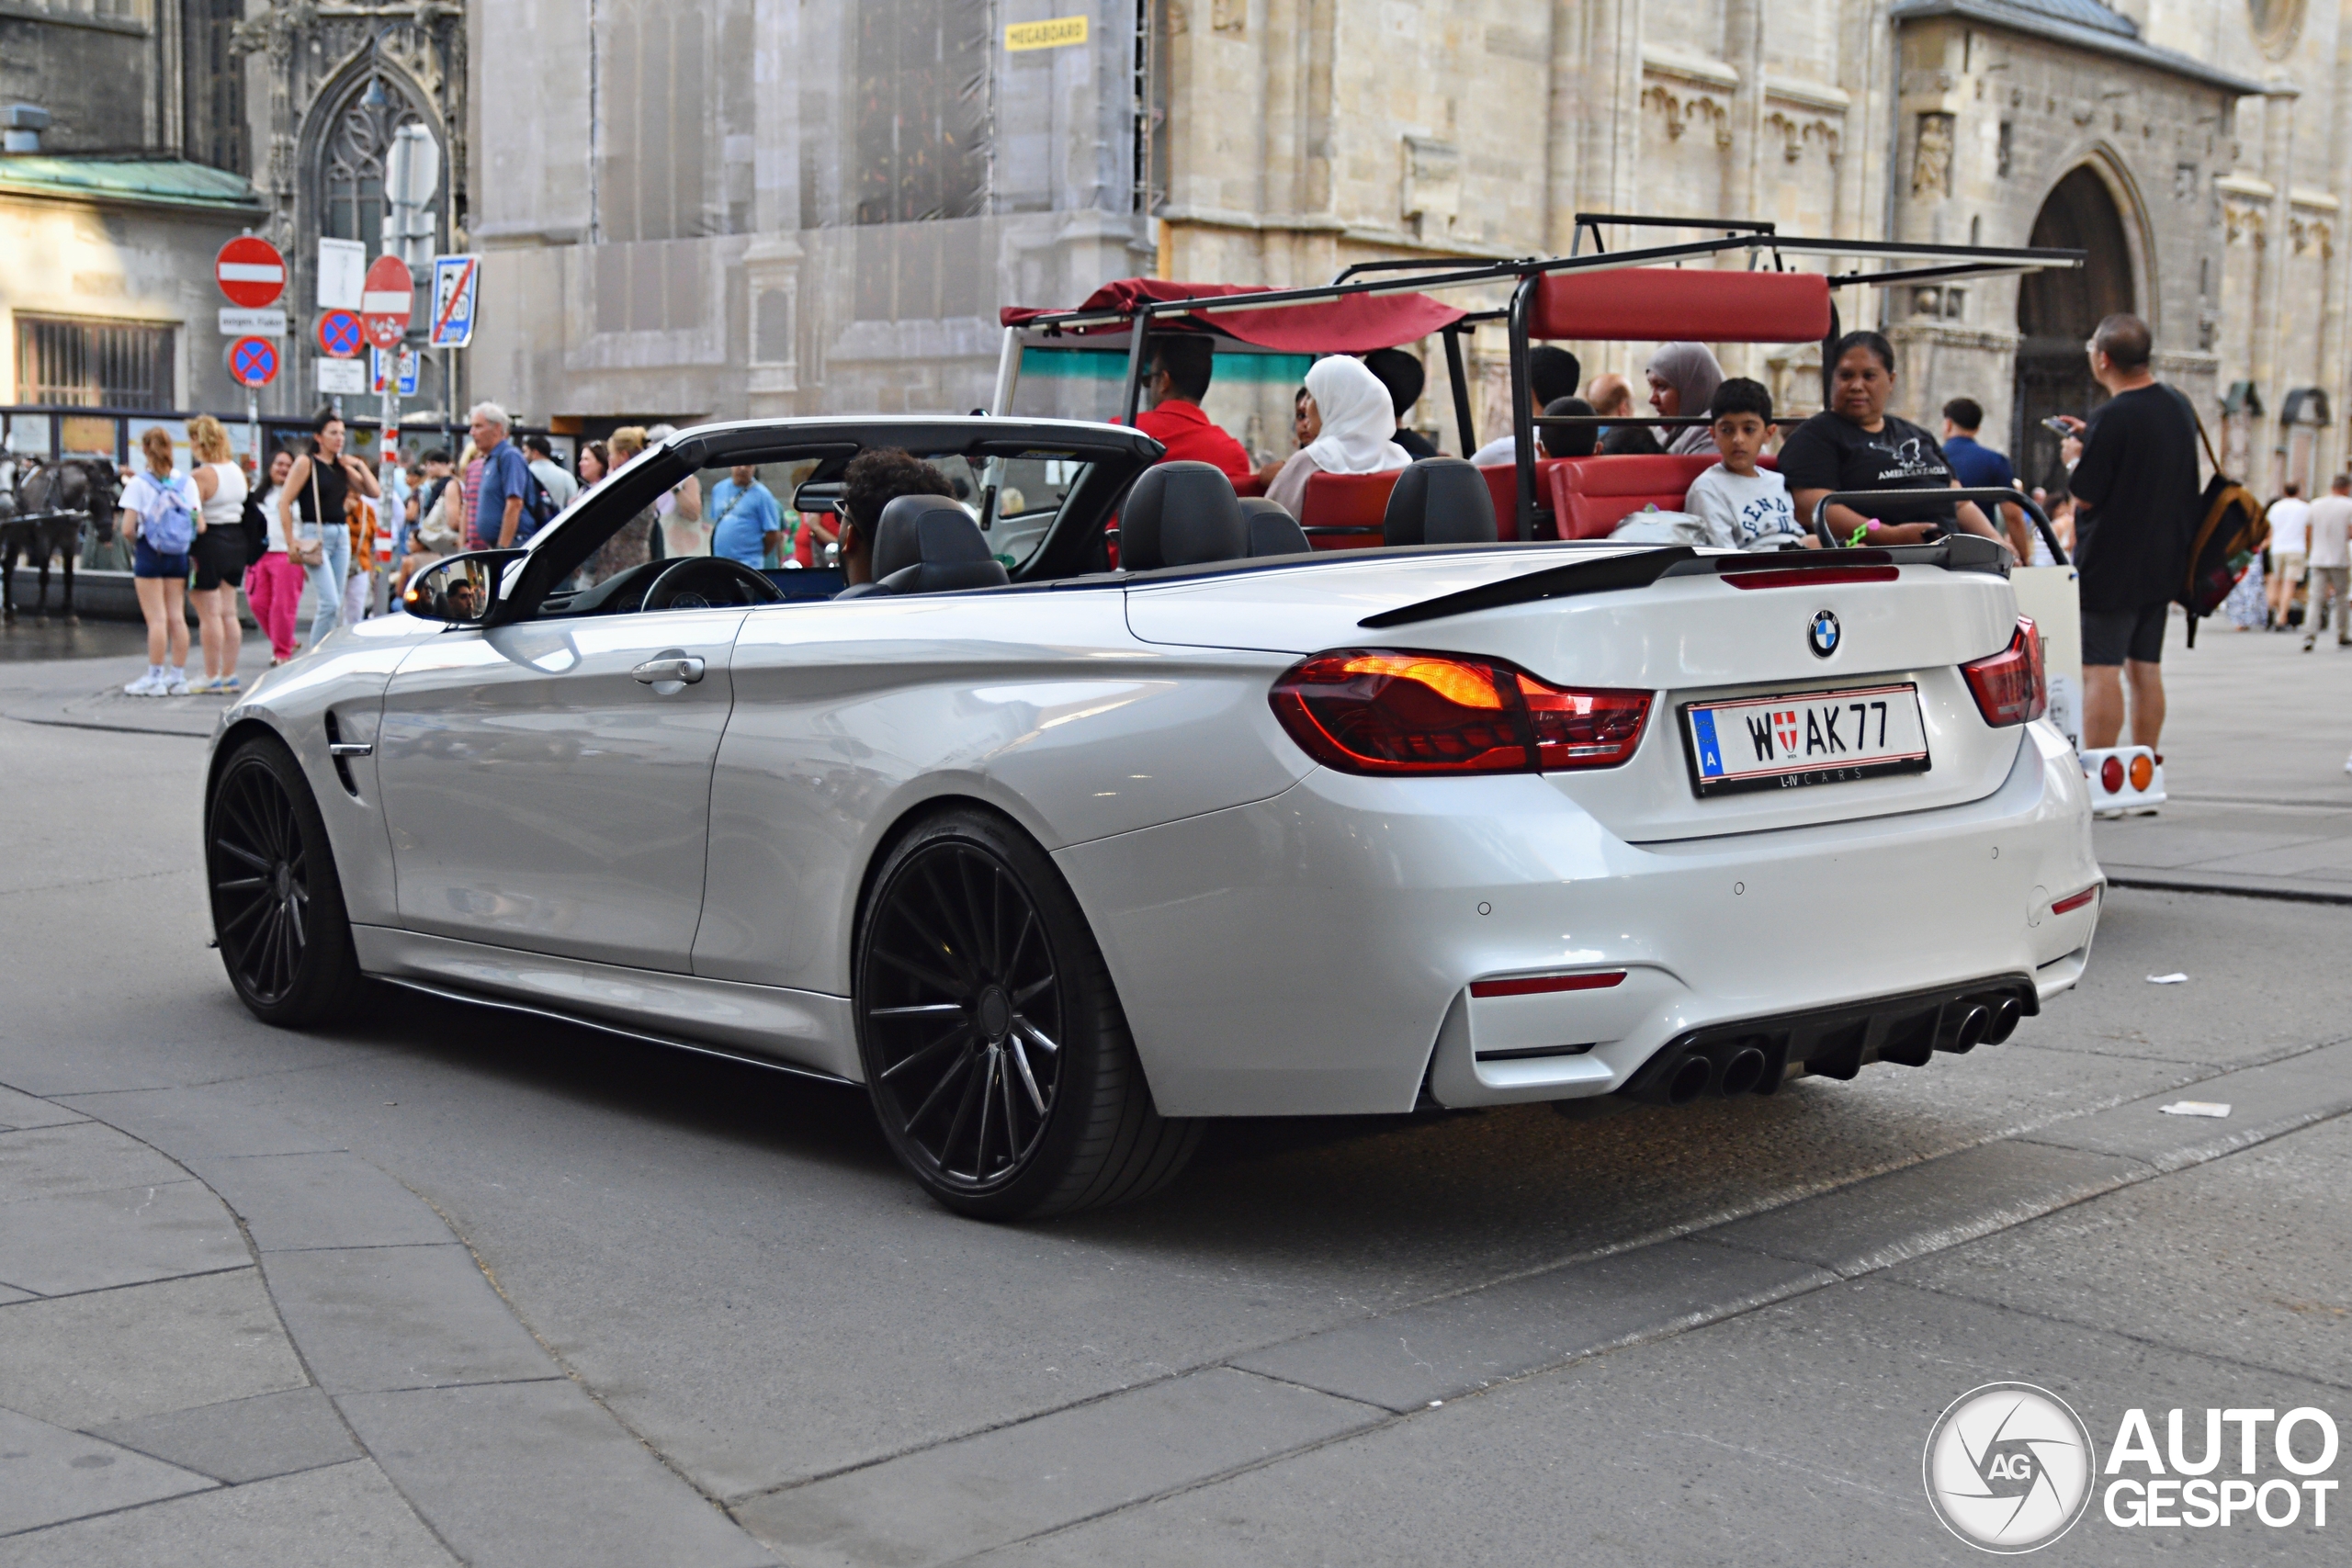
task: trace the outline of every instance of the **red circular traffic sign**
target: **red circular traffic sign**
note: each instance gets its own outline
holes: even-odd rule
[[[277,345],[268,339],[256,336],[245,336],[233,341],[228,352],[228,360],[231,375],[239,384],[251,389],[259,389],[273,380],[279,367],[279,355]]]
[[[357,355],[363,344],[363,330],[360,317],[348,310],[334,310],[323,313],[319,319],[316,330],[316,340],[322,351],[330,357],[349,358]]]
[[[381,349],[390,350],[398,346],[406,333],[413,306],[413,286],[408,267],[400,258],[389,254],[379,257],[369,267],[364,282],[362,321],[368,341]]]
[[[251,309],[266,308],[279,299],[285,288],[286,267],[282,254],[267,241],[250,235],[232,239],[222,247],[216,260],[216,279],[224,295],[236,306]]]

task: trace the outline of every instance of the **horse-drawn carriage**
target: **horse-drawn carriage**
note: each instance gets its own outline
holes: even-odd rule
[[[122,481],[114,462],[97,457],[11,460],[0,477],[0,614],[10,626],[17,622],[16,573],[20,561],[37,571],[39,587],[33,612],[36,620],[45,621],[51,564],[62,561],[62,616],[69,626],[77,620],[74,606],[74,573],[86,542],[102,547],[114,542],[116,505]]]

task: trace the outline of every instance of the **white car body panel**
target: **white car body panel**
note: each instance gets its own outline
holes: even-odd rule
[[[1365,629],[1364,617],[1614,551],[1553,546],[1314,557],[1182,578],[1111,576],[957,594],[526,620],[487,631],[392,615],[334,633],[319,650],[269,673],[223,716],[222,737],[260,724],[289,743],[318,795],[367,972],[857,1079],[851,964],[865,878],[898,827],[931,801],[978,800],[1019,823],[1059,866],[1105,955],[1160,1111],[1178,1116],[1381,1112],[1610,1093],[1684,1031],[1927,988],[2000,980],[2051,998],[2080,976],[2098,904],[2053,917],[2050,904],[2098,885],[2086,788],[2071,750],[2049,726],[1986,727],[1956,666],[2007,647],[2018,609],[2001,576],[1908,563],[1898,581],[1741,590],[1711,574]],[[1367,777],[1319,766],[1283,730],[1267,696],[1300,655],[1346,646],[1437,649],[1505,659],[1555,684],[1646,688],[1657,695],[1636,755],[1615,769],[1447,778]],[[1892,679],[1917,682],[1933,759],[1929,773],[1699,799],[1690,784],[1679,705],[1735,693],[1813,690]],[[1476,979],[1623,969],[1611,989],[1473,999]],[[645,685],[629,670],[671,649],[704,659],[702,682]],[[1804,627],[1824,608],[1845,626],[1835,655],[1815,658]],[[331,760],[326,722],[373,755]],[[1557,1046],[1573,1053],[1480,1061],[1480,1052]]]

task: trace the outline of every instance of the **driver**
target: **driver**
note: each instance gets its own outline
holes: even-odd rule
[[[899,448],[876,448],[861,453],[847,465],[842,479],[840,556],[847,588],[864,585],[873,581],[872,557],[875,528],[887,503],[903,495],[935,495],[954,499],[953,485],[940,469]]]
[[[478,617],[479,601],[475,585],[469,577],[454,575],[445,591],[445,604],[454,619],[471,620]]]

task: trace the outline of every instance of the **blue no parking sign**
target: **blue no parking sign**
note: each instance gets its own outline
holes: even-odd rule
[[[267,339],[254,336],[238,338],[231,346],[229,353],[230,368],[232,378],[248,389],[257,389],[269,383],[277,373],[279,358],[276,345]]]

